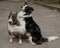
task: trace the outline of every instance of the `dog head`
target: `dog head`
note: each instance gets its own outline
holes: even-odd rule
[[[11,25],[17,25],[18,24],[17,17],[17,13],[19,12],[14,13],[10,12],[8,19],[8,23]]]
[[[21,9],[27,14],[24,15],[30,15],[34,9],[31,7],[25,2],[25,3],[22,7],[21,5]]]

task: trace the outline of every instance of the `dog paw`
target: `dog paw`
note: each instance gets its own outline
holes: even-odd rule
[[[37,44],[34,43],[30,43],[34,46]]]
[[[22,40],[19,40],[19,44],[21,45],[22,44]]]
[[[12,43],[13,41],[11,38],[9,42]]]

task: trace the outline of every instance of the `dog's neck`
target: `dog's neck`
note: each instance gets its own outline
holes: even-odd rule
[[[33,15],[29,14],[29,15],[24,12],[25,11],[20,11],[18,14],[18,15],[20,18],[31,17]]]

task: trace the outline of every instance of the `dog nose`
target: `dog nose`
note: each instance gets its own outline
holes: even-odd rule
[[[9,24],[12,24],[12,22],[9,22]]]

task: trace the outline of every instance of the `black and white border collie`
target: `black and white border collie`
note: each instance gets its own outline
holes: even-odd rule
[[[25,31],[26,36],[28,37],[29,41],[32,45],[36,45],[37,44],[38,45],[43,43],[44,42],[49,42],[53,40],[55,40],[59,38],[58,36],[53,36],[45,38],[42,36],[40,26],[39,28],[39,24],[38,26],[35,21],[33,19],[31,14],[34,9],[31,7],[26,3],[22,6],[21,7],[22,11],[19,12],[17,16],[17,19],[19,23],[22,27],[23,31]]]

